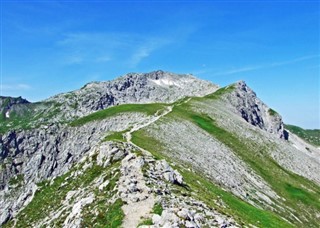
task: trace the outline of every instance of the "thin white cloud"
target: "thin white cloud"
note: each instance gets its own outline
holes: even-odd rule
[[[142,36],[141,34],[129,33],[73,33],[69,34],[65,34],[64,39],[57,42],[57,46],[60,50],[64,64],[75,64],[92,62],[90,63],[103,63],[112,61],[123,64],[127,64],[127,67],[135,67],[142,61],[151,55],[155,51],[166,46],[174,42],[174,38],[154,36]]]
[[[32,88],[30,85],[26,84],[4,84],[1,86],[4,91],[22,90],[28,90]]]
[[[319,58],[320,56],[320,55],[307,55],[309,56],[304,56],[294,59],[285,61],[270,63],[272,64],[267,64],[255,66],[249,66],[228,70],[214,74],[214,76],[223,75],[228,75],[240,73],[245,72],[255,71],[255,70],[271,68],[281,66],[287,65],[295,63],[300,62],[311,59]]]
[[[131,67],[135,67],[143,60],[150,56],[152,52],[153,52],[164,47],[165,46],[173,42],[174,41],[163,38],[161,40],[160,38],[156,38],[156,39],[151,37],[144,41],[142,45],[136,47],[131,56],[129,59],[129,66]]]
[[[59,40],[56,44],[61,56],[62,63],[68,65],[83,63],[102,63],[110,61],[112,58],[112,53],[118,48],[125,45],[125,39],[124,35],[118,34],[118,36],[110,33],[72,33],[68,34],[65,34],[63,39]]]
[[[142,47],[140,48],[134,53],[133,54],[131,57],[130,61],[130,65],[133,67],[140,63],[143,59],[149,56],[152,50],[151,48],[146,47]]]
[[[97,57],[95,60],[95,62],[99,63],[108,62],[112,60],[112,58],[108,56],[99,56],[101,57]]]
[[[257,70],[265,67],[261,66],[248,66],[250,67],[245,67],[233,69],[226,71],[215,74],[216,75],[229,75],[239,73],[251,71]]]
[[[65,59],[65,64],[68,65],[79,64],[83,62],[84,62],[84,60],[82,56],[80,55],[69,55],[71,56],[66,56]]]
[[[276,62],[269,65],[270,67],[279,66],[286,65],[294,63],[303,61],[311,59],[318,58],[320,57],[320,55],[307,55],[309,56],[305,56],[298,58],[286,61],[280,62]]]

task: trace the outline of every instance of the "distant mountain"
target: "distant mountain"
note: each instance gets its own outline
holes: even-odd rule
[[[89,83],[79,90],[55,96],[38,103],[26,103],[11,102],[9,110],[17,110],[0,121],[0,222],[3,227],[276,227],[318,227],[320,211],[320,149],[297,136],[288,126],[284,126],[281,115],[267,106],[245,82],[240,81],[223,88],[191,76],[160,71],[140,74],[131,73],[112,81]]]
[[[14,112],[19,110],[19,107],[25,107],[22,105],[30,103],[29,101],[20,97],[15,98],[11,97],[0,96],[0,106],[1,120],[5,119],[10,117],[9,112]]]
[[[297,126],[291,125],[285,125],[285,128],[291,132],[291,133],[295,134],[309,143],[310,143],[316,146],[320,146],[320,129],[304,129]]]

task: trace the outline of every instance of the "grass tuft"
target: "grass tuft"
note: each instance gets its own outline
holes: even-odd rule
[[[278,114],[276,111],[270,108],[268,109],[268,113],[270,116],[274,116]]]
[[[157,204],[154,204],[152,211],[154,214],[157,214],[161,216],[162,212],[163,212],[163,208],[161,204],[159,203],[155,203]]]
[[[147,225],[148,226],[149,225],[153,225],[153,222],[151,218],[146,218],[148,219],[144,219],[143,221],[139,223],[138,228],[140,226]]]

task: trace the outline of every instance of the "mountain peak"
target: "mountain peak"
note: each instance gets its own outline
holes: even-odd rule
[[[244,80],[239,80],[241,81],[237,81],[235,84],[236,89],[242,91],[249,93],[255,94],[253,95],[256,96],[256,94],[247,84]]]
[[[241,80],[234,84],[235,90],[231,93],[227,95],[227,98],[233,107],[233,111],[242,117],[246,121],[251,124],[260,128],[270,133],[277,135],[281,138],[287,139],[287,134],[284,128],[284,124],[280,115],[275,111],[267,106],[264,102],[259,99],[254,91],[247,85],[245,81]]]
[[[69,111],[68,116],[72,118],[76,116],[83,116],[95,111],[116,105],[130,103],[170,103],[182,98],[189,96],[203,96],[212,93],[218,89],[218,86],[208,81],[199,79],[187,74],[177,74],[160,70],[147,73],[129,73],[110,81],[98,82],[93,82],[86,85],[78,90],[64,94],[60,94],[47,100],[61,103],[64,109]],[[77,110],[70,108],[70,106],[77,106]]]
[[[114,80],[126,78],[145,79],[147,79],[158,80],[166,78],[170,78],[174,80],[178,80],[182,78],[194,78],[198,80],[201,80],[189,74],[180,74],[162,70],[156,70],[154,71],[149,72],[145,73],[142,73],[132,72],[119,77]]]

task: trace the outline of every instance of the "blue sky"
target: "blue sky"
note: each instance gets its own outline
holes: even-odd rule
[[[32,101],[44,99],[57,93],[78,89],[88,82],[109,80],[129,72],[147,72],[160,69],[180,73],[192,73],[197,76],[223,86],[239,80],[245,80],[249,86],[255,90],[260,98],[283,116],[285,122],[308,128],[320,128],[319,73],[320,69],[319,36],[319,1],[271,1],[153,1],[24,1],[2,0],[1,46],[2,64],[2,96],[22,96]]]

